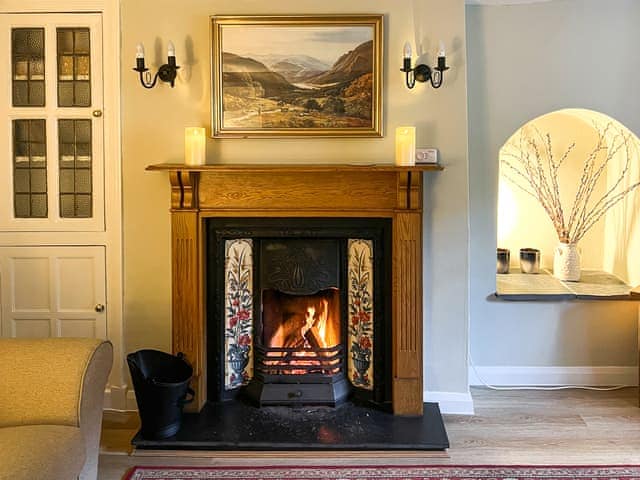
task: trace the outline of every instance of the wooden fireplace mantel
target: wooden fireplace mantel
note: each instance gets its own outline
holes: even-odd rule
[[[390,218],[392,222],[392,378],[392,401],[394,413],[400,415],[422,415],[423,407],[422,312],[422,172],[442,170],[440,165],[423,165],[411,167],[397,167],[393,165],[353,165],[335,164],[325,165],[275,164],[209,165],[194,167],[181,164],[148,165],[147,170],[169,172],[171,187],[172,261],[172,347],[174,352],[184,352],[194,367],[194,387],[199,407],[206,401],[204,269],[204,220],[213,217],[349,217]]]

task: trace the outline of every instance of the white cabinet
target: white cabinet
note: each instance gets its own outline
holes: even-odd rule
[[[106,317],[105,260],[105,249],[101,246],[67,246],[63,247],[0,247],[0,297],[2,301],[2,310],[0,314],[0,331],[3,337],[74,337],[107,338]]]
[[[102,36],[101,14],[2,14],[0,20],[0,65],[6,88],[0,89],[0,173],[7,183],[0,191],[0,228],[5,231],[101,231],[105,230],[104,211],[104,143]]]

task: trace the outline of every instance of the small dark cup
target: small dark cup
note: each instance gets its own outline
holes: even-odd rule
[[[532,248],[521,248],[520,251],[520,266],[522,273],[533,274],[539,273],[540,265],[540,250]]]
[[[496,270],[497,274],[509,274],[510,254],[510,249],[497,248],[497,265]]]

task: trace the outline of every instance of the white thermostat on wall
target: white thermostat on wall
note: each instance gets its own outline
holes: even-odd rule
[[[434,148],[426,148],[422,149],[418,148],[416,151],[416,164],[429,164],[438,163],[438,150]]]

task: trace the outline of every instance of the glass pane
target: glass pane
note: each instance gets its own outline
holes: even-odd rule
[[[91,120],[75,120],[75,127],[76,143],[91,143]]]
[[[90,89],[90,83],[86,81],[74,81],[75,90],[74,105],[80,107],[87,106],[91,106]]]
[[[14,141],[14,160],[16,168],[29,168],[29,142],[24,142]]]
[[[20,218],[26,218],[30,217],[30,194],[18,194],[16,193],[14,197],[14,209],[15,217]]]
[[[45,193],[46,195],[47,189],[46,169],[31,169],[31,193]]]
[[[59,164],[60,168],[59,174],[60,206],[61,217],[65,218],[92,217],[92,180],[91,157],[91,119],[59,120],[58,127],[60,160]]]
[[[92,215],[91,195],[76,195],[76,217],[87,218],[91,217]]]
[[[73,168],[75,160],[75,147],[73,143],[60,143],[59,147],[60,153],[60,166],[64,168]]]
[[[60,194],[60,211],[61,217],[71,218],[75,217],[75,195],[71,194]]]
[[[75,37],[74,53],[84,53],[89,54],[90,52],[89,28],[83,28],[79,29],[74,29]]]
[[[59,81],[69,81],[73,80],[73,71],[74,57],[69,55],[59,56],[58,69],[59,69],[58,78]]]
[[[14,63],[13,79],[23,81],[29,79],[29,60],[16,60]]]
[[[58,82],[58,107],[72,107],[74,102],[73,99],[73,82]]]
[[[32,59],[29,65],[29,80],[45,80],[44,73],[44,62],[40,59]]]
[[[14,169],[14,189],[15,193],[30,193],[30,175],[28,169]]]
[[[65,54],[73,54],[74,49],[73,46],[74,41],[73,38],[73,29],[57,29],[57,43],[58,55]]]
[[[25,139],[27,139],[32,142],[45,143],[46,141],[45,124],[45,120],[34,120],[30,122],[28,135]]]
[[[29,87],[28,82],[24,81],[13,81],[13,91],[12,100],[14,106],[25,106],[29,105],[29,95],[28,97]]]
[[[45,106],[45,96],[44,81],[30,81],[29,84],[29,100],[31,105],[36,106]]]
[[[63,107],[82,107],[91,105],[90,76],[90,32],[88,28],[57,28],[58,94],[58,106]]]
[[[47,218],[47,194],[31,194],[31,217],[40,218]]]
[[[30,158],[32,167],[41,168],[45,167],[43,164],[46,160],[46,144],[40,143],[30,142]]]
[[[76,61],[75,68],[76,66],[75,79],[78,80],[90,80],[90,56],[77,56]]]
[[[80,169],[76,170],[75,181],[75,191],[78,193],[83,193],[90,194],[92,190],[91,179],[91,170],[87,169]]]
[[[12,48],[15,54],[32,55],[38,55],[43,53],[44,49],[44,28],[16,28],[12,30]]]
[[[22,142],[29,142],[29,120],[17,120],[13,122],[13,126],[14,140]]]
[[[14,28],[12,32],[11,44],[12,56],[12,98],[13,106],[45,106],[44,81],[45,77],[44,64],[44,28]]]
[[[59,138],[60,142],[67,143],[75,143],[74,120],[59,119],[58,122],[58,130]]]
[[[46,142],[45,119],[24,119],[22,120],[13,120],[13,161],[14,213],[17,218],[43,218],[47,216],[47,181],[46,158]]]
[[[76,168],[90,168],[91,156],[91,144],[86,143],[80,143],[76,145]]]
[[[74,169],[60,169],[60,193],[64,194],[69,193],[74,194]]]

